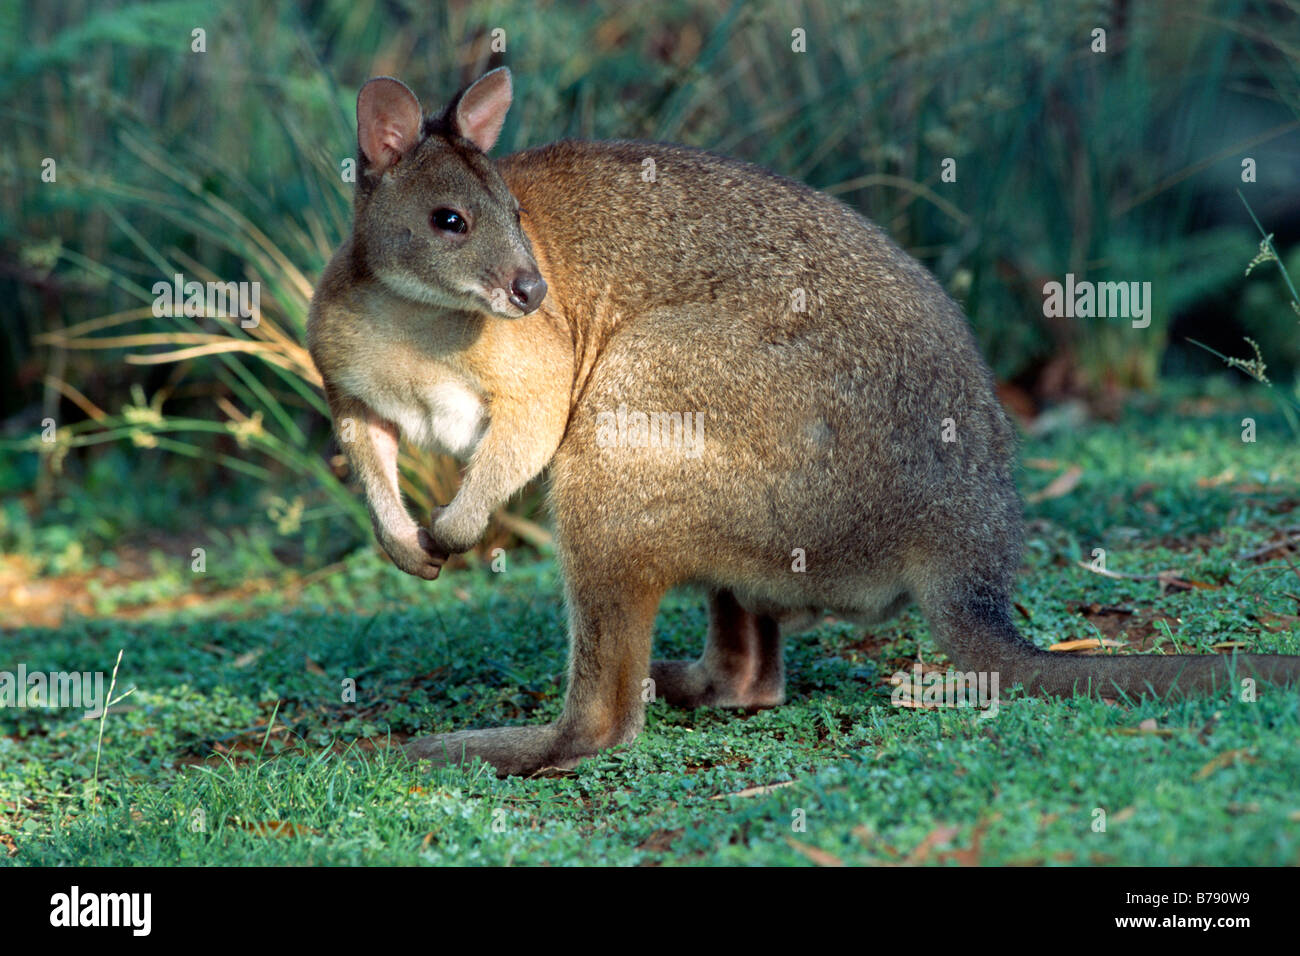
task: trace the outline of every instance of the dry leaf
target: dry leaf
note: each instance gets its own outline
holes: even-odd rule
[[[1030,504],[1063,497],[1073,491],[1079,484],[1083,475],[1083,469],[1076,465],[1070,465],[1066,471],[1059,475],[1040,491],[1029,494],[1026,499]]]
[[[1212,477],[1204,477],[1197,479],[1196,483],[1199,488],[1211,488],[1230,483],[1236,479],[1236,470],[1232,466],[1217,475]]]
[[[851,831],[867,848],[882,851],[895,858],[901,855],[899,850],[889,844],[881,842],[879,836],[868,825],[860,824]]]
[[[780,788],[791,786],[796,781],[785,781],[764,785],[760,785],[747,788],[728,794],[719,794],[711,796],[709,800],[719,800],[731,797],[747,798],[766,794]]]
[[[1136,806],[1129,806],[1118,811],[1107,819],[1108,824],[1120,823],[1124,822],[1133,817],[1136,813]]]
[[[934,702],[927,703],[922,700],[915,699],[909,696],[902,696],[897,700],[892,702],[894,706],[902,708],[917,709],[940,709],[945,707],[944,703]]]
[[[1063,642],[1052,645],[1047,649],[1050,651],[1065,652],[1106,647],[1122,647],[1127,645],[1123,642],[1107,638],[1098,639],[1094,637]]]
[[[1295,625],[1300,624],[1300,616],[1293,615],[1277,614],[1270,612],[1261,612],[1254,617],[1263,629],[1272,633],[1284,632],[1293,629]]]
[[[958,834],[960,827],[953,825],[938,827],[925,837],[923,841],[914,849],[907,859],[907,864],[916,865],[924,862],[935,848],[947,844]]]
[[[233,662],[234,668],[244,668],[255,662],[265,651],[265,647],[259,647],[237,657]]]
[[[1177,572],[1170,572],[1167,577],[1163,576],[1159,579],[1162,585],[1178,588],[1193,588],[1207,590],[1219,590],[1223,586],[1215,584],[1192,579],[1184,579],[1178,576]]]
[[[1114,734],[1129,736],[1141,736],[1154,735],[1164,737],[1171,737],[1175,736],[1180,732],[1190,732],[1190,728],[1176,729],[1153,728],[1149,729],[1140,727],[1138,728],[1112,728],[1108,731]]]
[[[972,829],[969,848],[948,850],[940,854],[938,859],[944,862],[954,862],[961,866],[980,866],[980,855],[983,837],[990,823],[999,819],[1002,814],[995,814],[991,817],[981,819]]]
[[[1207,778],[1215,772],[1228,766],[1234,765],[1238,762],[1254,763],[1255,759],[1249,751],[1244,749],[1234,749],[1219,754],[1209,761],[1195,774],[1194,779],[1199,781]]]
[[[684,828],[668,829],[660,829],[656,830],[639,845],[636,849],[649,852],[666,852],[670,851],[675,840],[684,834]]]
[[[317,835],[317,831],[304,825],[281,821],[272,820],[248,822],[241,824],[242,828],[255,835],[271,837],[287,837],[313,835]]]
[[[829,866],[840,867],[844,866],[843,861],[828,852],[801,842],[787,835],[785,838],[787,843],[794,849],[819,866]]]

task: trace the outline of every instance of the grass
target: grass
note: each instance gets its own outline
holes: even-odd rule
[[[509,553],[503,574],[476,560],[431,585],[405,576],[367,550],[291,587],[282,563],[263,565],[274,588],[144,616],[71,617],[55,628],[18,627],[5,633],[0,669],[108,671],[124,649],[116,694],[136,690],[108,714],[98,755],[98,722],[51,709],[0,711],[0,857],[11,864],[849,864],[1300,864],[1300,695],[1267,690],[1252,704],[1229,695],[1179,702],[1038,701],[1005,694],[998,717],[985,721],[969,710],[892,708],[888,674],[938,657],[916,612],[866,632],[833,620],[788,646],[789,703],[755,715],[651,706],[644,735],[629,748],[597,756],[562,777],[499,780],[481,767],[430,772],[390,759],[383,746],[390,737],[501,723],[543,721],[558,714],[563,687],[564,619],[555,564]],[[1265,396],[1194,396],[1135,405],[1117,426],[1098,424],[1027,442],[1021,488],[1032,495],[1074,464],[1084,469],[1077,488],[1030,506],[1020,625],[1039,644],[1102,635],[1146,647],[1207,651],[1226,641],[1265,651],[1300,653],[1300,582],[1284,551],[1241,559],[1298,522],[1300,450]],[[656,629],[658,655],[696,654],[706,622],[699,598],[675,593],[665,603]],[[1107,568],[1132,577],[1106,578],[1076,565],[1105,547]],[[1258,419],[1258,442],[1240,442],[1242,416]],[[1164,589],[1150,576],[1164,570],[1189,584]],[[356,681],[356,702],[343,700],[348,678]],[[90,785],[99,756],[98,799]]]

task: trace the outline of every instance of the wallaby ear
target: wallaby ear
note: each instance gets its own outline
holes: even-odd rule
[[[422,121],[422,112],[417,97],[405,84],[391,77],[377,77],[367,81],[359,92],[357,102],[358,143],[362,152],[369,163],[369,173],[380,174],[390,168],[418,142]]]
[[[485,153],[496,143],[512,100],[512,82],[509,68],[501,67],[487,73],[465,90],[458,100],[455,108],[454,123],[457,133],[472,142]]]

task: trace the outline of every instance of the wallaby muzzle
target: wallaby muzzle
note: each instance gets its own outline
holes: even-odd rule
[[[535,311],[543,301],[547,293],[547,283],[536,269],[517,273],[508,285],[508,300],[526,315]]]

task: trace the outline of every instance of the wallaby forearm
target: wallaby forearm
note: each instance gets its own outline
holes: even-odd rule
[[[338,439],[362,487],[377,539],[396,564],[409,573],[428,579],[435,578],[446,554],[439,551],[410,515],[400,494],[398,463],[399,430],[395,424],[381,417],[360,400],[326,387]]]
[[[399,486],[398,451],[401,434],[397,424],[380,416],[362,400],[328,387],[327,392],[338,438],[361,484],[378,540],[398,565],[412,573],[411,564],[423,569],[430,559],[467,551],[482,538],[492,514],[546,467],[562,436],[567,406],[562,390],[525,390],[523,403],[514,396],[503,396],[489,407],[490,424],[467,465],[460,487],[452,501],[438,511],[418,552],[410,546],[417,541],[421,530],[403,503]],[[405,550],[406,560],[396,553]]]
[[[468,550],[482,538],[491,515],[541,472],[553,456],[563,434],[566,407],[557,393],[540,409],[533,403],[519,402],[515,396],[503,397],[491,406],[491,423],[466,468],[461,485],[453,499],[435,518],[431,531],[435,546],[454,554]]]

